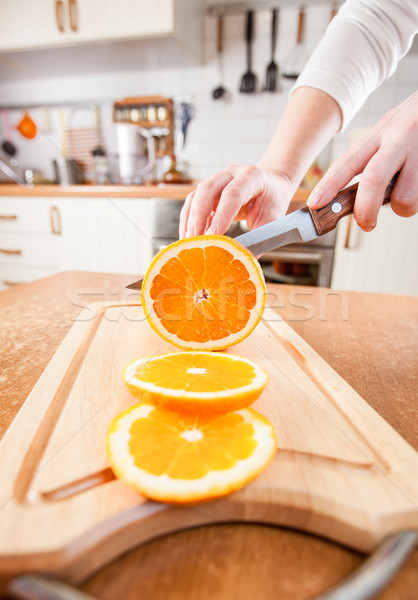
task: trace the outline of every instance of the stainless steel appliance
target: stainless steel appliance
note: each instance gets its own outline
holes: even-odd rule
[[[335,237],[336,233],[335,230],[308,243],[300,244],[290,244],[264,254],[259,260],[267,281],[300,285],[308,285],[326,287],[330,287],[334,252]],[[178,239],[179,220],[183,201],[167,199],[153,199],[153,222],[152,237],[154,253]],[[249,230],[243,220],[232,224],[226,234],[232,237],[236,237]]]
[[[111,160],[110,167],[112,180],[116,183],[121,183],[125,185],[134,185],[141,184],[143,176],[152,170],[155,165],[155,144],[153,135],[149,130],[138,125],[130,123],[119,123],[114,125],[114,133],[116,141],[117,154],[111,156]]]

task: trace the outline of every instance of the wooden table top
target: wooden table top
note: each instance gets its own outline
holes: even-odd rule
[[[204,527],[163,537],[143,545],[114,561],[79,587],[97,598],[112,600],[157,599],[229,600],[238,597],[242,600],[269,599],[304,600],[320,593],[350,574],[364,560],[362,555],[322,539],[300,532],[259,525],[229,524]],[[418,297],[346,292],[325,289],[278,285],[269,285],[270,301],[284,318],[343,378],[413,446],[418,450],[417,411],[418,369]],[[138,276],[77,272],[67,272],[0,292],[0,437],[3,435],[83,306],[90,302],[140,297],[124,288]],[[382,600],[414,600],[418,586],[418,553],[417,549],[392,582],[378,598]]]

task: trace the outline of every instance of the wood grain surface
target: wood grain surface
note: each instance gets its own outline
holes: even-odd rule
[[[83,585],[84,589],[101,598],[135,598],[141,591],[141,598],[233,598],[238,592],[242,598],[278,598],[282,592],[288,598],[306,598],[328,587],[352,570],[362,560],[360,556],[321,539],[289,530],[247,525],[221,525],[179,533],[146,544],[115,561]],[[417,445],[416,416],[418,307],[416,298],[362,294],[337,293],[324,290],[286,286],[270,286],[280,313],[301,336],[338,372],[412,445]],[[89,302],[125,297],[124,286],[135,278],[99,274],[67,273],[3,292],[0,296],[1,355],[0,359],[2,411],[0,424],[3,432],[43,370],[82,306]],[[416,571],[418,562],[416,553],[380,598],[414,599],[418,581]]]
[[[0,197],[5,196],[34,197],[64,197],[81,198],[85,197],[144,198],[162,198],[178,200],[184,200],[188,194],[196,188],[198,181],[188,184],[178,184],[136,185],[129,186],[125,185],[98,185],[90,184],[61,186],[63,185],[48,185],[42,184],[29,187],[11,183],[4,183],[0,184]],[[308,198],[310,190],[302,188],[299,188],[292,199],[292,206],[304,204]]]

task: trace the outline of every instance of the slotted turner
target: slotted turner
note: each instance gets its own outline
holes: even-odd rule
[[[247,71],[243,75],[241,80],[240,91],[242,93],[252,93],[256,92],[257,84],[257,78],[256,74],[252,70],[252,52],[253,30],[254,15],[253,11],[247,11],[246,26],[245,37],[246,41],[247,67]]]

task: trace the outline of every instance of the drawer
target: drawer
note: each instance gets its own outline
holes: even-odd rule
[[[36,232],[51,233],[50,210],[46,199],[32,198],[9,198],[0,198],[0,232]]]
[[[37,266],[52,267],[55,265],[54,242],[52,235],[44,234],[36,234],[30,233],[26,234],[8,233],[2,233],[0,230],[0,264]]]
[[[55,274],[56,270],[52,269],[37,267],[16,266],[4,265],[0,265],[0,290],[5,290],[22,283],[26,283],[32,281]]]

